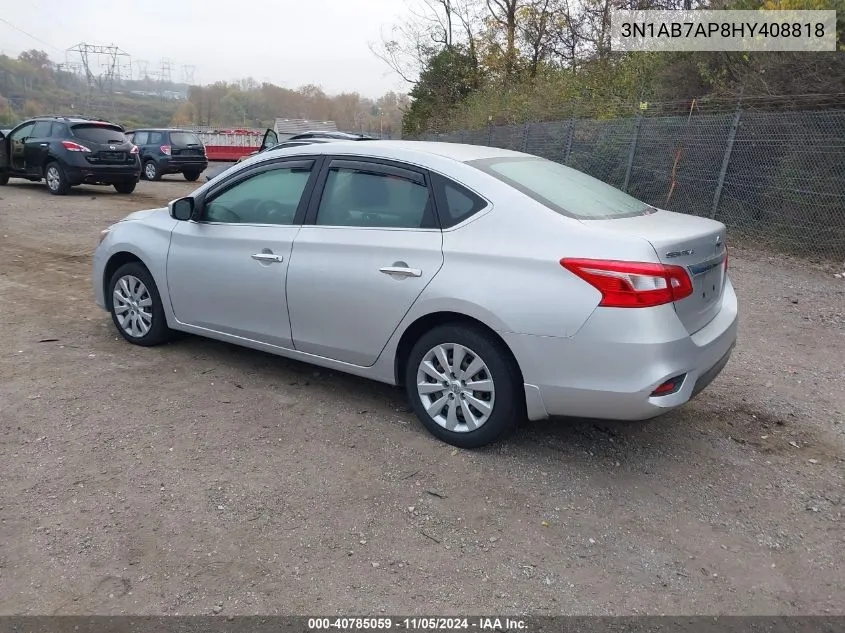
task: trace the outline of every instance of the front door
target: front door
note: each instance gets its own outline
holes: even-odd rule
[[[25,172],[26,164],[25,152],[26,142],[33,130],[35,123],[33,122],[24,125],[14,130],[10,133],[9,144],[9,158],[12,171],[20,173]]]
[[[263,152],[278,144],[278,136],[276,132],[272,129],[268,128],[265,132],[259,152]]]
[[[436,223],[429,189],[424,174],[410,167],[406,169],[359,159],[334,159],[322,179],[324,183],[320,200],[312,203],[307,225],[303,226],[294,243],[287,283],[288,300],[294,344],[297,350],[361,366],[370,366],[375,362],[391,336],[418,297],[442,266],[442,234]]]
[[[301,215],[304,211],[306,186],[312,176],[314,160],[292,160],[268,165],[262,165],[223,183],[200,204],[196,221],[180,222],[173,231],[167,265],[168,287],[175,316],[182,323],[212,331],[286,348],[291,347],[291,332],[285,293],[285,284],[293,242],[298,230]]]

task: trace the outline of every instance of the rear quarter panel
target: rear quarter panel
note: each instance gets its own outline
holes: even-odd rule
[[[598,291],[562,267],[559,260],[565,257],[582,257],[655,261],[655,253],[650,244],[643,239],[621,236],[559,214],[473,168],[462,184],[484,195],[491,203],[491,207],[463,224],[444,232],[444,266],[413,307],[415,315],[445,310],[463,313],[478,319],[497,331],[544,336],[569,337],[577,332],[597,307],[601,297]]]

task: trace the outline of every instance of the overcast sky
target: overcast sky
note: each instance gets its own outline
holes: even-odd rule
[[[354,91],[373,98],[389,90],[407,91],[408,87],[369,51],[368,42],[377,42],[406,8],[404,0],[133,0],[0,0],[0,52],[12,56],[30,48],[44,49],[56,63],[65,61],[65,50],[81,42],[118,46],[131,55],[137,75],[137,60],[147,60],[150,69],[160,68],[162,57],[173,61],[173,80],[180,80],[182,65],[196,65],[195,82],[206,83],[250,77],[290,88],[310,83],[321,85],[329,94]]]

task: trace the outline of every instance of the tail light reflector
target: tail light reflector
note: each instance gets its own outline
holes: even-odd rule
[[[669,395],[678,391],[683,383],[686,373],[666,381],[660,385],[652,392],[650,397]]]
[[[167,145],[161,145],[160,148],[161,152],[167,155],[171,155],[171,146]]]
[[[134,145],[133,145],[130,151],[130,154],[139,154],[139,147]]]
[[[74,142],[65,140],[60,142],[64,148],[69,151],[76,152],[86,152],[90,153],[91,151],[89,148]]]
[[[652,307],[678,301],[692,294],[693,290],[692,282],[688,273],[683,267],[656,263],[587,259],[564,258],[559,261],[562,266],[594,287],[603,295],[599,306],[607,307],[632,308]]]

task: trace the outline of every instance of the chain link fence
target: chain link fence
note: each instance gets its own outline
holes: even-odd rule
[[[733,235],[762,246],[840,262],[845,261],[845,109],[813,111],[761,111],[737,109],[733,112],[691,113],[684,116],[638,116],[606,120],[575,118],[561,121],[537,122],[426,136],[426,139],[493,146],[531,153],[574,167],[621,189],[656,207],[716,219],[726,224]]]

